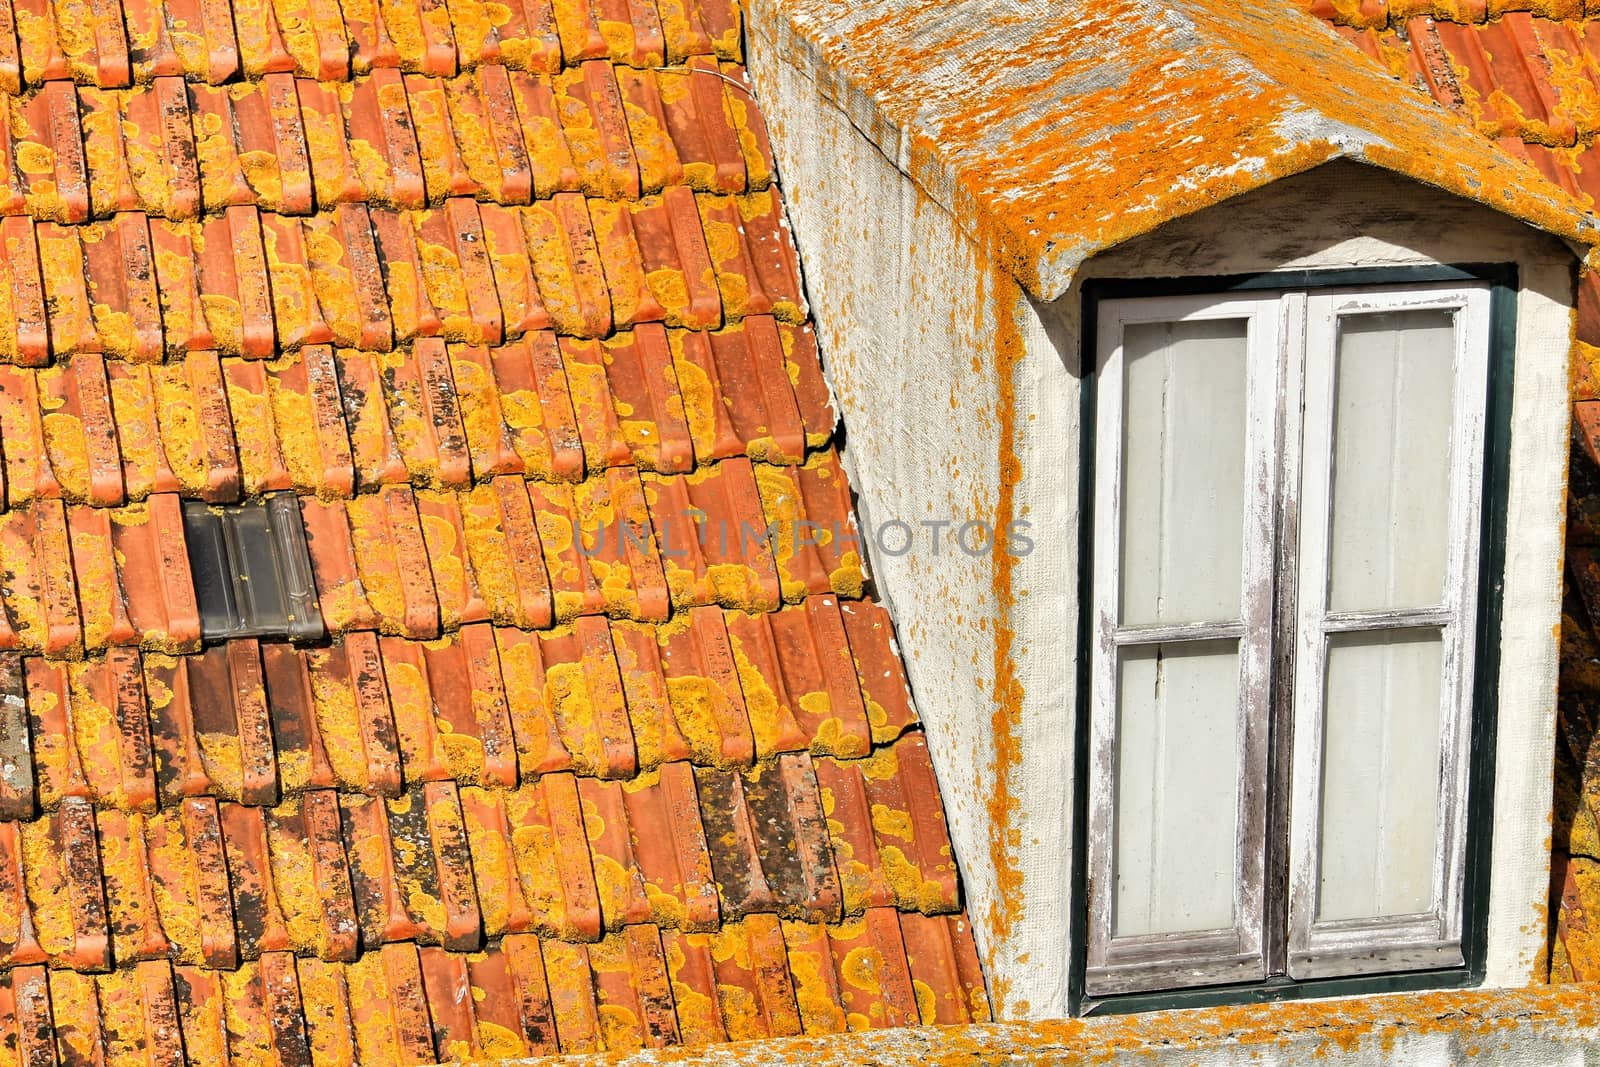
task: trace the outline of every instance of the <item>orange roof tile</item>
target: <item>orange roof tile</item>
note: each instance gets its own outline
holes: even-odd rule
[[[822,373],[762,122],[739,66],[739,17],[725,0],[476,3],[148,0],[0,0],[0,889],[0,1030],[23,1054],[109,1062],[414,1063],[782,1036],[834,1027],[986,1019],[987,1005],[929,763],[885,611],[869,599]],[[309,647],[246,637],[204,645],[183,501],[224,503],[281,491],[297,493],[326,641]]]

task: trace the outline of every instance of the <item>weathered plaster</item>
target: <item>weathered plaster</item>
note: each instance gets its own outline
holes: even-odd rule
[[[868,532],[885,523],[1014,516],[1030,523],[1035,549],[1004,574],[993,558],[962,555],[947,533],[937,554],[923,531],[908,554],[871,553],[880,591],[894,612],[935,760],[992,997],[1002,1018],[1048,1018],[1066,1013],[1078,564],[1078,278],[1055,305],[1034,303],[993,256],[996,245],[907,175],[917,171],[883,151],[882,114],[862,95],[841,94],[836,75],[795,50],[786,13],[810,0],[754,0],[750,16],[750,62],[774,140],[831,381],[850,435],[846,455]],[[1563,245],[1493,212],[1374,168],[1344,162],[1164,226],[1154,234],[1087,263],[1085,274],[1166,276],[1310,266],[1511,260],[1522,265],[1511,511],[1500,746],[1490,982],[1526,983],[1543,937],[1566,411],[1565,392],[1572,257]]]
[[[1228,1009],[1204,1009],[1036,1023],[890,1029],[846,1034],[628,1053],[518,1061],[530,1067],[559,1064],[661,1065],[691,1063],[736,1067],[838,1067],[862,1064],[914,1064],[984,1067],[991,1065],[1079,1065],[1112,1063],[1142,1067],[1298,1067],[1311,1062],[1336,1067],[1375,1067],[1398,1063],[1413,1067],[1445,1067],[1469,1062],[1484,1067],[1588,1067],[1600,1045],[1600,1004],[1584,986],[1503,992],[1476,991],[1394,995]]]

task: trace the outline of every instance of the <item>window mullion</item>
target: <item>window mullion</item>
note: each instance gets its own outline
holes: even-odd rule
[[[1277,500],[1272,582],[1274,597],[1271,631],[1273,666],[1269,714],[1267,768],[1268,796],[1266,856],[1265,953],[1269,975],[1286,975],[1288,946],[1289,830],[1298,591],[1295,579],[1299,549],[1300,470],[1307,301],[1304,292],[1285,293],[1281,309],[1276,418]]]
[[[1283,771],[1288,801],[1286,893],[1286,972],[1289,968],[1288,949],[1301,947],[1310,935],[1310,916],[1314,912],[1320,832],[1320,777],[1326,661],[1323,622],[1326,615],[1330,548],[1334,351],[1338,337],[1332,302],[1321,296],[1307,301],[1301,368],[1301,430],[1297,457],[1298,527],[1295,550],[1283,580],[1294,588],[1291,647],[1294,651],[1295,669],[1284,717],[1289,726],[1290,766]]]

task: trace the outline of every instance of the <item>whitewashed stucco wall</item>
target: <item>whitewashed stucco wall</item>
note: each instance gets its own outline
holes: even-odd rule
[[[749,15],[749,62],[774,145],[829,376],[849,434],[846,457],[868,533],[896,521],[918,528],[910,552],[870,552],[880,592],[893,612],[939,777],[971,915],[997,1008],[1004,1019],[1051,1018],[1067,1012],[1078,529],[1079,284],[1051,306],[1038,308],[878,146],[887,136],[868,100],[834,84],[821,85],[777,47],[781,0],[753,0]],[[1523,985],[1543,942],[1567,409],[1566,380],[1572,257],[1564,246],[1484,208],[1358,165],[1338,163],[1171,225],[1091,261],[1083,276],[1178,276],[1302,267],[1517,261],[1523,268],[1513,450],[1489,983]],[[996,520],[1002,498],[1002,460],[1021,460],[1011,516],[1029,522],[1034,551],[1015,559],[1007,601],[995,558],[964,555],[947,530],[937,549],[922,521]],[[1021,699],[996,699],[997,660],[1009,660]],[[1009,372],[1014,391],[1009,422],[1000,381]]]

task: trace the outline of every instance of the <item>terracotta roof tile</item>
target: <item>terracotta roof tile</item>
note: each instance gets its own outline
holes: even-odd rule
[[[959,912],[942,816],[885,612],[862,597],[864,583],[825,385],[761,120],[745,86],[735,10],[707,2],[367,4],[364,0],[180,0],[167,4],[24,0],[0,6],[0,498],[0,1019],[23,1053],[80,1062],[420,1063],[792,1035],[833,1009],[874,1025],[980,1017],[981,982]],[[297,493],[327,642],[313,648],[249,639],[203,645],[182,520],[184,499],[226,503],[282,490]]]

